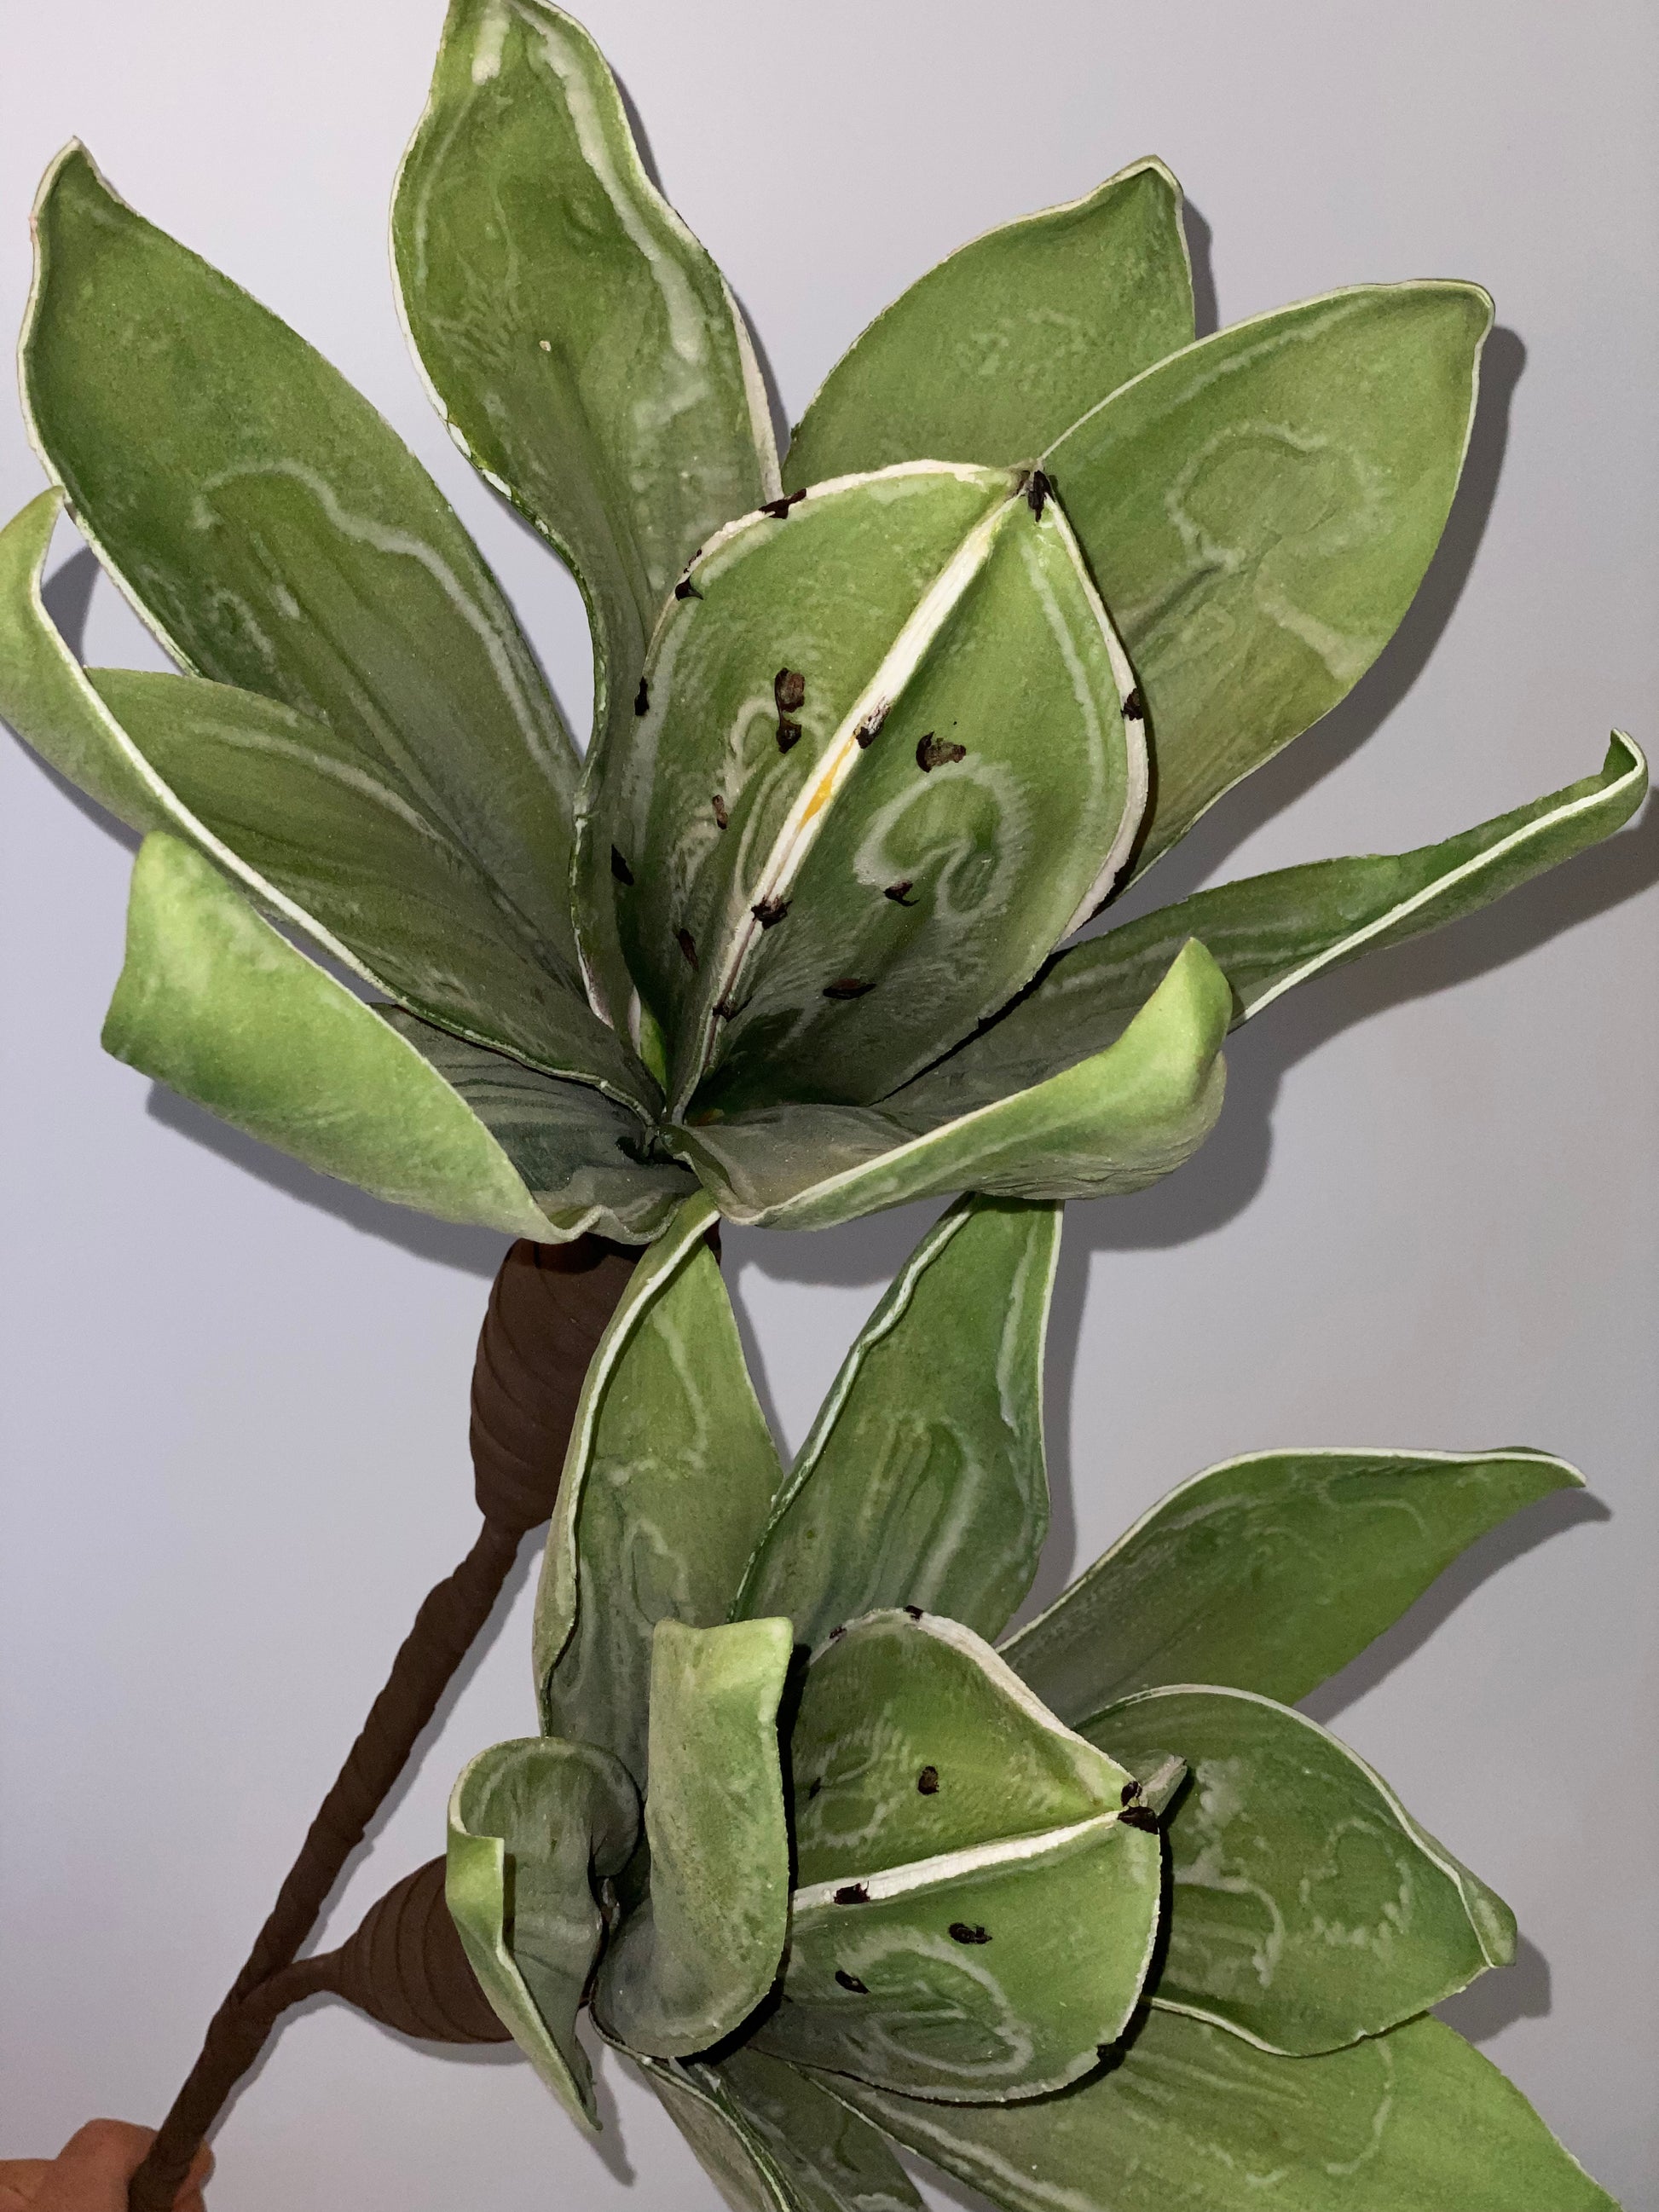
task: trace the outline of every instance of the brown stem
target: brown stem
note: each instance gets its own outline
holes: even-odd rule
[[[353,1747],[317,1815],[252,1951],[207,2031],[201,2051],[129,2190],[130,2212],[167,2212],[202,2140],[240,2078],[254,2063],[289,1996],[293,1962],[344,1866],[406,1763],[456,1669],[494,1607],[518,1549],[519,1534],[487,1521],[466,1559],[427,1596]]]
[[[495,1279],[474,1370],[471,1449],[483,1527],[465,1561],[428,1594],[247,1959],[210,2026],[200,2052],[129,2190],[129,2212],[168,2212],[196,2151],[237,2084],[255,2062],[282,2010],[317,1989],[339,1988],[339,1954],[295,1963],[329,1893],[407,1762],[460,1662],[492,1610],[526,1532],[550,1514],[584,1373],[636,1255],[591,1237],[562,1247],[515,1243]],[[365,1961],[397,1950],[364,1945],[354,1970],[361,1980]]]

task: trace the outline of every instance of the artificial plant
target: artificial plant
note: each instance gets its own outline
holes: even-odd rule
[[[1230,788],[1344,697],[1399,625],[1440,539],[1466,450],[1491,303],[1458,282],[1356,287],[1198,339],[1177,185],[1155,161],[962,248],[890,307],[832,372],[778,459],[763,378],[729,288],[646,174],[614,82],[586,34],[544,0],[457,0],[393,203],[394,270],[414,349],[456,441],[576,574],[594,635],[595,723],[582,763],[513,614],[441,492],[378,414],[294,332],[119,200],[78,145],[52,166],[36,207],[37,274],[21,353],[25,412],[52,485],[0,533],[0,710],[58,770],[143,835],[108,1048],[254,1135],[384,1197],[529,1239],[499,1282],[479,1360],[479,1547],[429,1602],[218,2021],[134,2201],[154,2203],[264,2035],[319,1907],[553,1491],[580,1373],[629,1274],[627,1254],[706,1218],[806,1227],[959,1189],[1041,1203],[1139,1189],[1188,1157],[1220,1110],[1224,1033],[1309,975],[1464,914],[1620,826],[1646,788],[1640,754],[1617,737],[1600,773],[1428,848],[1311,864],[1212,890],[1092,937],[1077,934]],[[175,675],[81,668],[46,613],[40,586],[54,526],[66,510],[179,665]],[[627,1794],[598,1755],[570,1770],[621,1852]]]
[[[1198,1475],[1155,1506],[1044,1611],[1008,1636],[1047,1534],[1041,1366],[1061,1210],[969,1197],[932,1228],[859,1337],[793,1466],[782,1467],[750,1387],[721,1275],[702,1240],[711,1206],[694,1199],[634,1274],[586,1377],[536,1601],[535,1672],[542,1733],[480,1753],[452,1796],[447,1893],[480,1982],[538,2070],[580,2123],[597,2124],[580,2009],[642,2070],[731,2203],[748,2212],[891,2212],[921,2204],[890,2144],[921,2153],[1013,2212],[1238,2212],[1259,2205],[1391,2212],[1584,2212],[1612,2207],[1509,2083],[1429,2008],[1515,1952],[1509,1908],[1409,1815],[1380,1776],[1293,1705],[1367,1646],[1472,1540],[1578,1474],[1544,1453],[1257,1452]]]

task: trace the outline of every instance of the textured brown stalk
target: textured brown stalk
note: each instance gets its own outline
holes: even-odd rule
[[[460,1662],[492,1610],[526,1532],[550,1516],[585,1371],[637,1255],[594,1237],[562,1246],[515,1243],[495,1277],[474,1364],[471,1445],[483,1528],[465,1561],[425,1599],[346,1761],[319,1812],[252,1952],[209,2028],[200,2054],[129,2189],[129,2212],[167,2212],[196,2151],[237,2083],[256,2060],[281,2010],[318,1989],[331,1989],[392,2025],[438,2019],[450,2027],[412,2026],[406,2032],[477,2041],[480,1998],[442,1905],[441,1875],[426,1867],[388,1893],[342,1951],[295,1964],[346,1863],[407,1762]]]

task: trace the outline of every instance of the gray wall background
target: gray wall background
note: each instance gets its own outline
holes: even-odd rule
[[[1655,1368],[1657,821],[1452,933],[1310,987],[1237,1041],[1221,1130],[1182,1176],[1135,1200],[1073,1208],[1054,1328],[1050,1436],[1059,1513],[1047,1591],[1170,1484],[1221,1456],[1289,1443],[1548,1445],[1587,1470],[1595,1499],[1541,1508],[1480,1547],[1317,1707],[1391,1778],[1421,1819],[1512,1899],[1527,1939],[1519,1965],[1449,2008],[1631,2209],[1659,2207]],[[1591,770],[1613,721],[1655,738],[1657,15],[1637,0],[1121,4],[1121,0],[848,0],[830,12],[749,0],[587,0],[586,15],[644,117],[666,187],[745,301],[792,415],[868,316],[956,242],[1158,151],[1186,183],[1212,312],[1228,321],[1355,278],[1478,276],[1500,308],[1469,477],[1443,551],[1402,634],[1351,702],[1216,813],[1155,881],[1158,895],[1301,857],[1420,842]],[[0,2154],[42,2150],[94,2112],[157,2118],[422,1593],[470,1540],[465,1383],[498,1239],[423,1224],[261,1153],[100,1055],[96,1033],[119,959],[128,851],[9,740],[0,751],[5,1474],[0,1510]],[[450,449],[405,358],[386,276],[383,214],[396,159],[421,105],[441,0],[58,0],[0,4],[0,326],[17,326],[29,277],[26,210],[50,155],[78,132],[123,192],[287,316],[377,401],[432,468],[503,574],[578,727],[586,716],[586,653],[574,590]],[[295,2017],[221,2132],[219,2212],[714,2205],[653,2101],[609,2069],[617,2129],[588,2148],[511,2057],[439,2057],[328,2006]],[[733,1236],[731,1266],[782,1434],[797,1443],[851,1335],[927,1220],[925,1207],[819,1237]],[[392,1879],[440,1847],[447,1784],[475,1747],[528,1728],[529,1551],[486,1646],[330,1920],[336,1940]],[[154,659],[132,620],[66,539],[53,604],[94,659]],[[0,408],[0,502],[9,514],[41,480],[11,410]]]

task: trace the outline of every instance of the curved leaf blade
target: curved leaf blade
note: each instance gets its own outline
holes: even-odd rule
[[[603,648],[595,725],[604,725],[606,692],[630,700],[655,614],[688,559],[720,527],[779,490],[769,415],[750,337],[718,268],[649,179],[614,80],[593,41],[572,17],[543,0],[452,0],[425,112],[403,161],[392,215],[394,260],[409,335],[440,407],[462,449],[560,550],[582,584]]]
[[[1226,980],[1196,940],[1185,946],[1115,1044],[1057,1075],[963,1114],[954,1115],[948,1090],[927,1075],[877,1109],[791,1105],[694,1128],[677,1124],[665,1133],[672,1148],[690,1161],[727,1216],[743,1223],[793,1228],[823,1227],[908,1200],[969,1188],[988,1195],[1050,1200],[1115,1194],[1142,1189],[1182,1164],[1200,1145],[1220,1112],[1225,1073],[1220,1054],[1232,1007]]]
[[[670,1039],[672,1095],[688,1095],[701,1071],[713,1006],[724,996],[733,958],[756,927],[752,907],[788,888],[775,878],[780,842],[792,824],[809,841],[823,808],[861,756],[853,733],[909,670],[967,580],[950,573],[966,541],[983,557],[983,533],[1009,500],[1010,474],[927,464],[879,479],[823,488],[780,512],[759,512],[734,523],[707,544],[657,625],[626,734],[586,771],[577,862],[592,902],[611,902],[624,955],[639,990]],[[912,644],[896,645],[931,592],[934,598]]]
[[[340,744],[462,847],[535,940],[550,969],[580,994],[567,892],[576,757],[529,649],[494,580],[433,483],[373,408],[286,325],[118,199],[76,144],[50,171],[36,207],[37,275],[21,353],[25,401],[35,443],[93,544],[174,655],[192,672],[264,696],[330,725]]]
[[[742,1613],[788,1613],[802,1643],[817,1645],[839,1622],[907,1602],[951,1618],[988,1637],[999,1633],[1030,1587],[1049,1520],[1042,1413],[1042,1353],[1061,1226],[1060,1208],[969,1197],[952,1208],[925,1238],[855,1341],[779,1497],[737,1601]]]
[[[884,310],[830,372],[794,432],[785,462],[788,489],[923,457],[984,463],[1030,460],[1099,398],[1194,338],[1192,287],[1176,180],[1162,163],[1150,159],[1125,169],[1083,197],[1000,227],[955,251]]]
[[[1360,855],[1291,867],[1207,890],[1061,952],[1028,995],[934,1070],[927,1079],[965,1112],[1040,1073],[1053,1073],[1115,1040],[1181,943],[1196,935],[1218,960],[1234,993],[1236,1024],[1261,1012],[1287,991],[1327,969],[1445,926],[1486,906],[1618,830],[1638,808],[1648,789],[1648,763],[1628,737],[1614,732],[1601,772],[1443,841],[1396,855]]]
[[[1121,2034],[1146,1974],[1158,1920],[1160,1853],[1156,1836],[1120,1819],[1132,1777],[1044,1712],[976,1637],[956,1622],[898,1613],[875,1615],[837,1634],[810,1665],[791,1743],[799,1883],[781,2002],[756,2031],[758,2047],[796,2063],[826,2066],[915,2094],[948,2100],[1040,2095],[1095,2066],[1099,2046]]]
[[[704,1242],[715,1214],[701,1195],[685,1201],[674,1222],[638,1264],[588,1369],[571,1435],[536,1601],[533,1668],[548,1731],[599,1743],[619,1755],[644,1790],[651,1739],[647,1715],[653,1634],[663,1620],[707,1628],[725,1620],[781,1480],[776,1452],[754,1394],[718,1263]]]
[[[647,1897],[625,1918],[600,1968],[593,2002],[609,2032],[633,2049],[669,2057],[707,2049],[740,2026],[773,1985],[789,1931],[790,1856],[777,1731],[778,1707],[794,1646],[790,1622],[781,1619],[698,1629],[664,1617],[654,1630],[650,1688],[650,1787],[645,1801],[651,1883]]]
[[[1516,1929],[1510,1909],[1416,1824],[1380,1776],[1316,1723],[1280,1705],[1242,1691],[1179,1687],[1146,1691],[1111,1706],[1087,1724],[1088,1738],[1138,1772],[1167,1755],[1182,1759],[1192,1778],[1166,1821],[1172,1885],[1168,1944],[1151,1992],[1152,2002],[1211,2021],[1283,2056],[1324,2052],[1381,2033],[1436,2005],[1489,1968],[1513,1961]]]
[[[915,611],[780,830],[719,981],[691,1121],[795,1096],[865,1104],[886,1095],[1007,1004],[1061,939],[1098,907],[1126,862],[1147,802],[1147,757],[1133,674],[1056,500],[1042,494],[1007,499]]]
[[[125,961],[102,1032],[106,1050],[264,1142],[379,1197],[439,1216],[548,1242],[579,1233],[544,1216],[502,1147],[454,1089],[373,1010],[283,939],[205,859],[176,838],[159,831],[146,840],[134,865]]]
[[[1255,1692],[1287,1705],[1305,1697],[1397,1620],[1468,1545],[1523,1506],[1555,1491],[1582,1486],[1583,1478],[1564,1461],[1527,1449],[1470,1454],[1322,1449],[1248,1455],[1196,1475],[1158,1503],[1049,1607],[1007,1641],[1003,1656],[1037,1695],[1074,1727],[1143,1687],[1200,1681]]]
[[[604,1923],[592,1883],[620,1874],[634,1848],[640,1822],[637,1795],[620,1764],[593,1747],[540,1738],[500,1744],[477,1755],[461,1772],[450,1798],[446,1896],[461,1941],[486,1996],[538,2072],[577,2121],[597,2133],[599,2124],[589,2062],[576,2033],[576,2017],[604,1937]]]
[[[1070,1828],[1120,1807],[1129,1770],[1055,1719],[978,1636],[950,1619],[896,1609],[873,1614],[834,1632],[809,1663],[790,1737],[797,1879],[809,1887],[829,1887],[983,1846]]]
[[[1471,284],[1433,283],[1352,288],[1226,329],[1157,364],[1079,418],[1043,456],[1136,669],[1150,712],[1155,792],[1134,872],[1144,871],[1224,792],[1334,707],[1376,659],[1407,609],[1439,541],[1459,477],[1473,417],[1479,355],[1492,319],[1490,299]]]
[[[1367,2212],[1419,2212],[1449,2206],[1476,2212],[1619,2212],[1506,2079],[1449,2029],[1427,2018],[1322,2057],[1291,2060],[1261,2052],[1224,2031],[1164,2011],[1146,2015],[1121,2057],[1103,2072],[1053,2100],[940,2108],[827,2073],[814,2077],[854,2111],[1012,2212],[1327,2212],[1344,2193]]]

